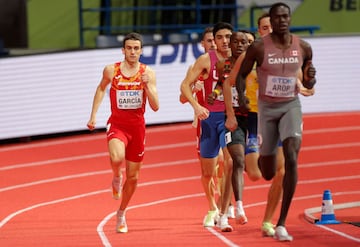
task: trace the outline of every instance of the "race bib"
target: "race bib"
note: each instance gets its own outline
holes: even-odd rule
[[[117,90],[116,92],[117,108],[120,109],[137,109],[142,107],[143,101],[143,90]]]
[[[232,103],[233,107],[239,107],[238,96],[238,91],[237,93],[236,87],[233,86],[231,89],[232,89]]]
[[[267,80],[266,87],[265,95],[273,97],[293,97],[295,96],[296,88],[296,78],[294,77],[284,77],[272,76],[268,76]]]

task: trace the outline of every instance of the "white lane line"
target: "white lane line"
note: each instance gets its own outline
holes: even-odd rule
[[[9,215],[3,219],[0,223],[0,228],[4,226],[7,223],[13,218],[18,215],[23,213],[37,208],[68,201],[95,195],[103,193],[109,193],[109,189],[104,190],[100,190],[79,195],[64,198],[33,205],[29,207],[19,210]],[[203,193],[197,193],[199,194],[186,195],[179,197],[170,198],[157,201],[132,206],[128,208],[128,210],[137,208],[142,207],[178,200],[182,200],[187,198],[203,196]],[[190,180],[199,179],[199,176],[194,176],[192,177],[186,177],[174,179],[161,180],[152,182],[142,183],[137,186],[141,187],[144,186],[148,186],[157,184],[172,183],[177,183],[177,182]],[[106,217],[100,223],[97,228],[98,233],[101,239],[105,246],[111,246],[105,234],[104,235],[103,227],[106,223],[115,213],[114,212]],[[303,200],[313,198],[317,198],[321,197],[321,194],[317,194],[315,195],[311,195],[299,197],[294,197],[294,200]],[[248,208],[265,204],[266,201],[246,205],[243,207]],[[261,187],[268,187],[269,185],[265,184],[263,185],[253,186],[249,186],[245,187],[245,190],[258,188]],[[231,242],[225,241],[224,243],[228,245],[233,247],[238,246]],[[358,190],[354,192],[343,192],[342,194],[360,193]],[[336,195],[340,195],[341,191],[333,194]],[[221,236],[220,240],[224,241]],[[315,182],[319,182],[316,179]],[[308,183],[310,181],[305,181]]]
[[[42,142],[38,143],[14,144],[10,146],[6,146],[2,147],[0,145],[0,152],[12,151],[22,149],[34,148],[68,144],[71,143],[75,143],[88,141],[101,140],[106,140],[105,135],[97,134],[89,134],[87,135],[85,134],[81,136],[67,137],[63,137],[67,139],[61,140],[39,140]],[[318,129],[304,130],[304,135],[310,134],[331,133],[338,132],[351,131],[355,131],[360,130],[360,126],[346,126],[342,127],[326,128]],[[153,133],[166,132],[170,131],[187,129],[191,130],[192,129],[191,125],[183,125],[177,126],[176,124],[173,126],[168,126],[152,128],[146,130],[147,133]]]
[[[66,145],[72,143],[85,142],[87,141],[102,140],[106,141],[106,137],[105,132],[101,133],[93,133],[70,136],[60,137],[58,138],[66,138],[63,140],[57,140],[49,139],[39,140],[39,143],[12,144],[11,146],[0,147],[0,152],[12,151],[22,149],[23,149],[52,146],[59,145]],[[175,124],[172,126],[164,126],[152,128],[146,128],[146,134],[163,132],[167,132],[171,131],[188,129],[190,130],[192,129],[191,124],[185,125],[179,124],[179,125]]]
[[[82,173],[64,176],[41,180],[36,181],[32,182],[9,186],[0,188],[0,193],[3,192],[32,186],[49,183],[84,177],[101,175],[106,174],[111,174],[111,169],[102,170],[98,171]],[[197,163],[199,161],[196,159],[190,159],[188,160],[182,160],[171,162],[165,162],[147,165],[144,166],[140,169],[148,169],[162,167],[181,165]],[[347,164],[358,163],[360,160],[354,160],[354,162],[349,161],[345,162],[342,160],[335,162],[331,162],[331,165],[340,164],[343,166]],[[299,169],[303,168],[316,167],[324,166],[323,162],[319,162],[319,164],[315,163],[311,163],[308,167],[306,164],[299,166]],[[339,177],[333,177],[335,178],[330,178],[311,180],[312,181],[320,182],[327,181],[338,181]],[[354,175],[352,176],[346,176],[342,177],[342,180],[351,180],[360,178],[360,175]],[[306,180],[297,182],[300,184],[306,184],[308,180]]]
[[[326,230],[334,233],[345,238],[352,240],[352,241],[360,243],[360,238],[357,238],[347,234],[343,232],[338,231],[334,229],[332,229],[324,225],[316,225],[318,224],[314,225],[320,228],[322,228]]]
[[[195,197],[199,197],[205,195],[202,193],[197,194],[187,195],[177,197],[169,198],[161,200],[148,203],[141,204],[130,207],[126,210],[129,210],[149,206],[151,206],[178,200],[182,200]],[[112,212],[105,217],[99,224],[97,227],[97,231],[100,238],[104,246],[108,247],[112,246],[104,231],[104,227],[110,219],[116,215],[116,212]],[[240,246],[234,243],[219,232],[212,228],[206,228],[207,230],[222,241],[227,246],[234,247],[238,247]],[[314,198],[321,198],[322,194],[317,194],[315,195],[311,195],[299,197],[294,197],[293,201],[294,200],[298,201],[302,200],[306,200]],[[358,242],[359,239],[349,235],[339,232],[332,232],[350,240]],[[265,205],[268,201],[264,201],[245,205],[244,208],[256,207],[261,205]],[[360,193],[360,191],[356,191],[354,192],[339,192],[335,195],[356,194]]]
[[[99,152],[101,153],[96,153],[83,155],[73,156],[55,159],[51,159],[42,161],[30,162],[28,163],[16,164],[8,166],[0,167],[0,171],[29,167],[47,165],[58,163],[76,161],[74,160],[90,159],[95,158],[104,157],[108,156],[108,152]],[[340,144],[322,145],[310,146],[302,147],[300,152],[305,151],[319,150],[332,149],[345,148],[352,147],[356,147],[360,146],[360,142],[354,142],[352,143],[344,143]],[[146,148],[146,152],[157,150],[172,149],[181,147],[194,146],[195,148],[196,142],[181,142],[183,143],[178,143],[163,145],[153,146]]]
[[[8,166],[0,167],[0,171],[23,168],[25,167],[29,167],[45,165],[57,163],[68,162],[85,159],[90,159],[102,157],[105,157],[109,155],[108,152],[99,152],[101,153],[96,153],[83,155],[73,156],[63,158],[55,159],[51,159],[43,161],[32,162],[20,164],[17,164]],[[181,142],[183,143],[178,143],[163,145],[159,145],[146,148],[145,152],[149,151],[178,148],[190,146],[194,146],[195,148],[196,142]]]
[[[305,151],[319,150],[330,149],[347,148],[354,148],[360,146],[360,142],[350,142],[346,143],[332,144],[324,145],[310,146],[306,146],[301,148],[300,152]]]

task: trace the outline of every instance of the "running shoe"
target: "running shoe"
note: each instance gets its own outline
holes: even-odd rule
[[[208,211],[208,213],[205,217],[203,221],[204,228],[205,227],[214,227],[216,223],[216,220],[218,216],[218,210],[213,210],[215,211]]]
[[[265,237],[273,237],[275,234],[274,225],[270,222],[263,222],[261,229],[262,231],[262,235]]]
[[[275,231],[274,238],[280,241],[292,241],[293,239],[294,238],[290,235],[288,233],[285,227],[283,226],[277,226],[275,229]]]
[[[230,218],[234,219],[235,217],[235,209],[233,205],[230,205],[228,208],[227,217]]]
[[[243,207],[236,207],[235,210],[235,220],[237,224],[242,224],[242,225],[247,223],[248,221],[248,220],[245,214]]]
[[[228,224],[228,218],[226,214],[225,214],[220,217],[219,218],[217,226],[221,229],[222,232],[232,232],[233,230],[232,226]]]
[[[122,190],[122,175],[119,177],[113,177],[112,184],[112,191],[113,199],[117,200],[120,199]]]
[[[126,233],[128,232],[128,228],[126,222],[125,216],[119,216],[117,213],[117,221],[116,228],[116,232],[121,233]]]

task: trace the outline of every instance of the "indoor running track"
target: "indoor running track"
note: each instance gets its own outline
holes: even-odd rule
[[[282,243],[261,236],[260,227],[265,205],[269,183],[264,181],[252,182],[245,176],[244,204],[249,223],[245,225],[235,225],[234,219],[229,221],[234,227],[234,232],[222,233],[216,228],[204,228],[201,223],[207,211],[207,205],[200,182],[200,170],[195,149],[195,131],[189,123],[155,126],[148,126],[147,131],[147,145],[144,163],[140,176],[138,188],[128,208],[127,219],[129,230],[128,234],[119,234],[115,232],[115,214],[120,202],[112,199],[110,189],[112,176],[110,169],[104,132],[56,138],[0,146],[0,246],[185,246],[242,246],[246,247],[261,246],[360,246],[360,228],[350,224],[344,223],[337,225],[320,225],[312,224],[305,220],[304,213],[306,209],[321,207],[323,191],[327,189],[331,190],[334,207],[341,204],[346,206],[335,210],[336,219],[343,221],[360,222],[360,112],[311,115],[304,115],[304,137],[299,162],[299,181],[287,222],[287,230],[295,237],[293,242]],[[314,217],[320,217],[321,213],[314,212]]]

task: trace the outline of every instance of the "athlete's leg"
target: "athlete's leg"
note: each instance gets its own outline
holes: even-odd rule
[[[209,210],[212,211],[217,210],[217,208],[215,200],[215,187],[213,183],[213,178],[215,175],[215,170],[217,161],[217,157],[213,158],[206,158],[200,157],[201,169],[201,180],[204,191],[209,205]]]
[[[298,154],[300,149],[301,143],[301,138],[295,137],[287,137],[283,142],[283,146],[285,162],[285,174],[283,180],[283,195],[281,208],[280,215],[278,222],[277,221],[277,226],[284,226],[290,205],[296,188],[298,176],[297,171],[297,166]]]
[[[248,176],[250,180],[255,181],[259,180],[262,176],[261,172],[258,165],[259,151],[259,147],[257,135],[253,133],[254,134],[249,134],[247,139],[245,153],[245,169]]]
[[[246,172],[248,176],[251,181],[255,181],[259,180],[262,176],[261,172],[258,166],[258,161],[259,153],[257,152],[253,152],[245,155],[245,162]]]
[[[225,147],[223,148],[224,160],[223,181],[223,185],[221,199],[220,215],[219,213],[220,219],[219,226],[222,232],[229,232],[233,230],[233,229],[228,223],[228,216],[227,214],[229,205],[231,200],[232,190],[232,179],[231,181],[232,176],[233,162],[231,158],[227,148]]]
[[[109,151],[111,168],[113,173],[112,188],[112,194],[114,199],[116,200],[120,199],[122,191],[122,182],[123,178],[121,170],[121,165],[125,157],[125,144],[122,140],[115,138],[113,138],[108,141],[108,149]]]
[[[245,152],[245,170],[248,176],[251,181],[256,181],[263,177],[262,176],[261,172],[258,166],[259,148],[259,144],[257,127],[258,123],[258,116],[257,112],[250,112],[248,113],[247,122],[247,136]]]
[[[120,208],[121,211],[124,211],[127,207],[129,203],[129,202],[133,195],[137,187],[139,174],[140,168],[142,163],[140,162],[136,162],[126,161],[126,180],[123,187],[123,194],[121,203]]]
[[[283,149],[282,147],[278,147],[277,158],[277,169],[268,193],[268,199],[263,222],[271,222],[276,209],[279,202],[281,198],[282,192],[282,184],[285,171],[284,166],[284,158]]]
[[[132,162],[127,160],[126,163],[126,180],[123,187],[122,200],[118,211],[117,212],[117,218],[116,231],[121,233],[125,233],[129,231],[127,227],[125,213],[126,215],[126,209],[137,187],[140,167],[141,167],[141,162]]]
[[[271,185],[268,192],[267,203],[263,220],[262,229],[263,235],[272,237],[275,233],[275,231],[273,227],[272,220],[275,213],[277,207],[280,201],[282,194],[282,185],[284,173],[285,172],[284,165],[284,157],[282,145],[278,147],[277,156],[277,169]]]
[[[224,177],[225,176],[224,169],[224,155],[222,149],[220,148],[217,162],[216,171],[216,177],[214,177],[214,181],[216,178],[216,187],[218,194],[217,205],[218,209],[221,209],[223,193],[224,193],[225,180]]]
[[[276,155],[260,155],[258,160],[258,164],[262,174],[263,178],[268,181],[272,179],[274,176],[276,172]]]
[[[232,184],[236,203],[235,212],[236,222],[239,224],[243,224],[247,223],[247,219],[245,215],[245,213],[243,209],[243,196],[244,182],[244,178],[243,174],[245,165],[244,154],[244,146],[241,144],[232,144],[234,145],[229,145],[228,148],[233,160],[233,167]]]
[[[244,167],[244,157],[243,153],[244,147],[240,144],[234,144],[228,146],[228,149],[233,161],[232,183],[233,187],[234,195],[236,201],[242,200],[242,196],[244,183],[243,175]]]
[[[273,178],[276,172],[276,154],[277,146],[279,138],[278,125],[278,121],[277,117],[271,116],[272,111],[271,107],[264,105],[259,110],[258,133],[259,131],[259,152],[260,154],[258,160],[258,165],[264,179],[269,181]]]
[[[125,144],[121,140],[116,138],[112,138],[108,143],[108,147],[110,158],[111,166],[114,178],[115,177],[119,177],[121,174],[121,165],[124,160],[125,156]]]
[[[224,165],[223,172],[222,181],[221,202],[220,213],[223,214],[227,214],[227,210],[229,206],[231,200],[232,190],[232,184],[231,179],[232,175],[233,163],[228,150],[225,146],[223,149],[224,159],[223,167]]]

